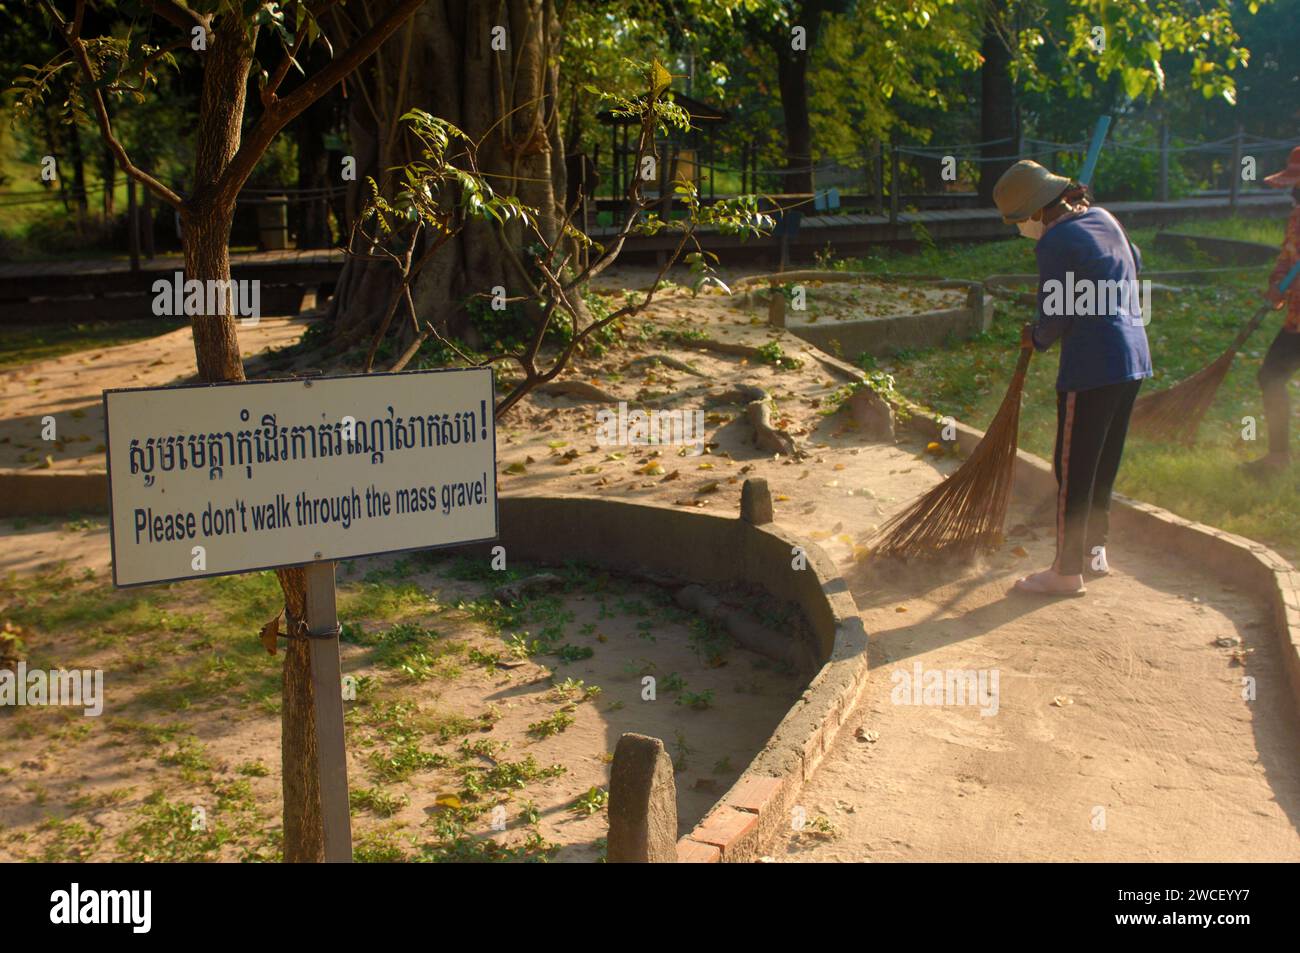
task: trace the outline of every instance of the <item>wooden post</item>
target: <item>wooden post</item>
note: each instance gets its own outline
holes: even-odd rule
[[[1169,202],[1169,129],[1168,120],[1161,121],[1160,132],[1159,201],[1164,202]]]
[[[708,150],[709,174],[709,201],[712,205],[715,201],[715,193],[714,170],[716,159],[716,148],[714,134],[714,130],[711,126],[707,134]]]
[[[1233,148],[1229,189],[1231,210],[1235,214],[1237,209],[1240,183],[1241,179],[1241,166],[1243,143],[1243,126],[1237,125]]]
[[[770,326],[781,328],[786,327],[785,298],[781,286],[775,281],[769,285],[770,294],[768,312],[768,322]]]
[[[127,194],[128,202],[127,221],[128,245],[130,260],[130,271],[135,272],[140,270],[140,241],[136,187],[135,179],[127,176]]]
[[[142,249],[144,256],[151,261],[155,256],[154,217],[152,193],[146,188],[143,192],[143,200],[140,217],[141,221],[140,231],[142,242]]]
[[[884,159],[884,147],[883,140],[876,140],[875,175],[876,181],[874,203],[876,215],[884,216],[884,190],[885,182]]]
[[[611,183],[611,198],[617,200],[621,193],[620,189],[618,131],[618,124],[611,124],[611,151],[610,155],[611,163],[610,179]]]
[[[900,163],[898,145],[891,145],[890,207],[889,220],[891,225],[896,225],[898,221],[899,207],[900,175]]]
[[[324,859],[326,863],[352,862],[352,851],[339,648],[339,633],[335,597],[335,562],[327,561],[305,566],[306,596],[306,619],[310,644],[321,810],[324,833]]]

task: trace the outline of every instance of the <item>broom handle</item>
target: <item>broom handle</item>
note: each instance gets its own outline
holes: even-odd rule
[[[1274,309],[1272,305],[1265,305],[1257,310],[1250,320],[1240,330],[1225,353],[1235,354],[1245,342],[1263,322]]]
[[[1086,158],[1078,180],[1080,185],[1090,186],[1100,154],[1111,120],[1110,115],[1104,115],[1099,117],[1095,126]]]
[[[1022,385],[1026,376],[1029,362],[1034,352],[1033,346],[1026,346],[1021,348],[1018,360],[1009,390],[1016,390]]]
[[[1229,348],[1229,353],[1235,353],[1275,308],[1271,303],[1260,307],[1245,326],[1241,329]],[[1279,292],[1285,293],[1300,274],[1300,261],[1297,261],[1290,269],[1279,284]]]

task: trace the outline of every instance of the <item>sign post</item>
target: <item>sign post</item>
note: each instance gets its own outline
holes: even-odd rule
[[[351,862],[352,854],[339,643],[339,626],[336,612],[335,563],[331,561],[305,566],[306,587],[305,608],[313,690],[321,814],[324,831],[324,862]]]
[[[491,369],[477,368],[104,391],[114,583],[120,588],[292,566],[303,566],[306,581],[305,630],[288,635],[309,640],[325,861],[350,862],[351,841],[335,575],[336,560],[492,540],[498,537],[493,384]]]

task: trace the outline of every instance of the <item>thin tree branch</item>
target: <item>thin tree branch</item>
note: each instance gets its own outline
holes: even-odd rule
[[[420,7],[424,0],[400,0],[372,27],[349,46],[343,54],[299,85],[288,95],[273,102],[264,112],[233,158],[223,171],[215,189],[216,196],[231,197],[237,194],[279,131],[287,124],[337,83],[356,69],[378,49]]]
[[[263,107],[268,107],[273,103],[277,101],[276,92],[296,59],[306,37],[306,30],[300,29],[294,40],[292,48],[285,51],[285,55],[261,92],[260,97]]]
[[[106,144],[125,174],[132,178],[178,210],[182,209],[183,201],[180,196],[151,175],[135,166],[114,133],[102,92],[96,84],[97,78],[80,35],[80,28],[84,18],[85,0],[77,0],[73,22],[68,24],[48,0],[39,0],[63,35],[86,80],[97,121]]]
[[[181,29],[189,32],[196,26],[202,26],[206,34],[211,32],[211,15],[202,15],[172,0],[152,0],[150,5],[154,13]]]

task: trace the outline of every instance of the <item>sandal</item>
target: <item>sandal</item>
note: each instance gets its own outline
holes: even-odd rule
[[[1087,590],[1081,583],[1077,589],[1068,589],[1056,588],[1044,580],[1052,571],[1046,570],[1017,580],[1013,588],[1018,591],[1038,595],[1058,597],[1076,597],[1085,595]]]

